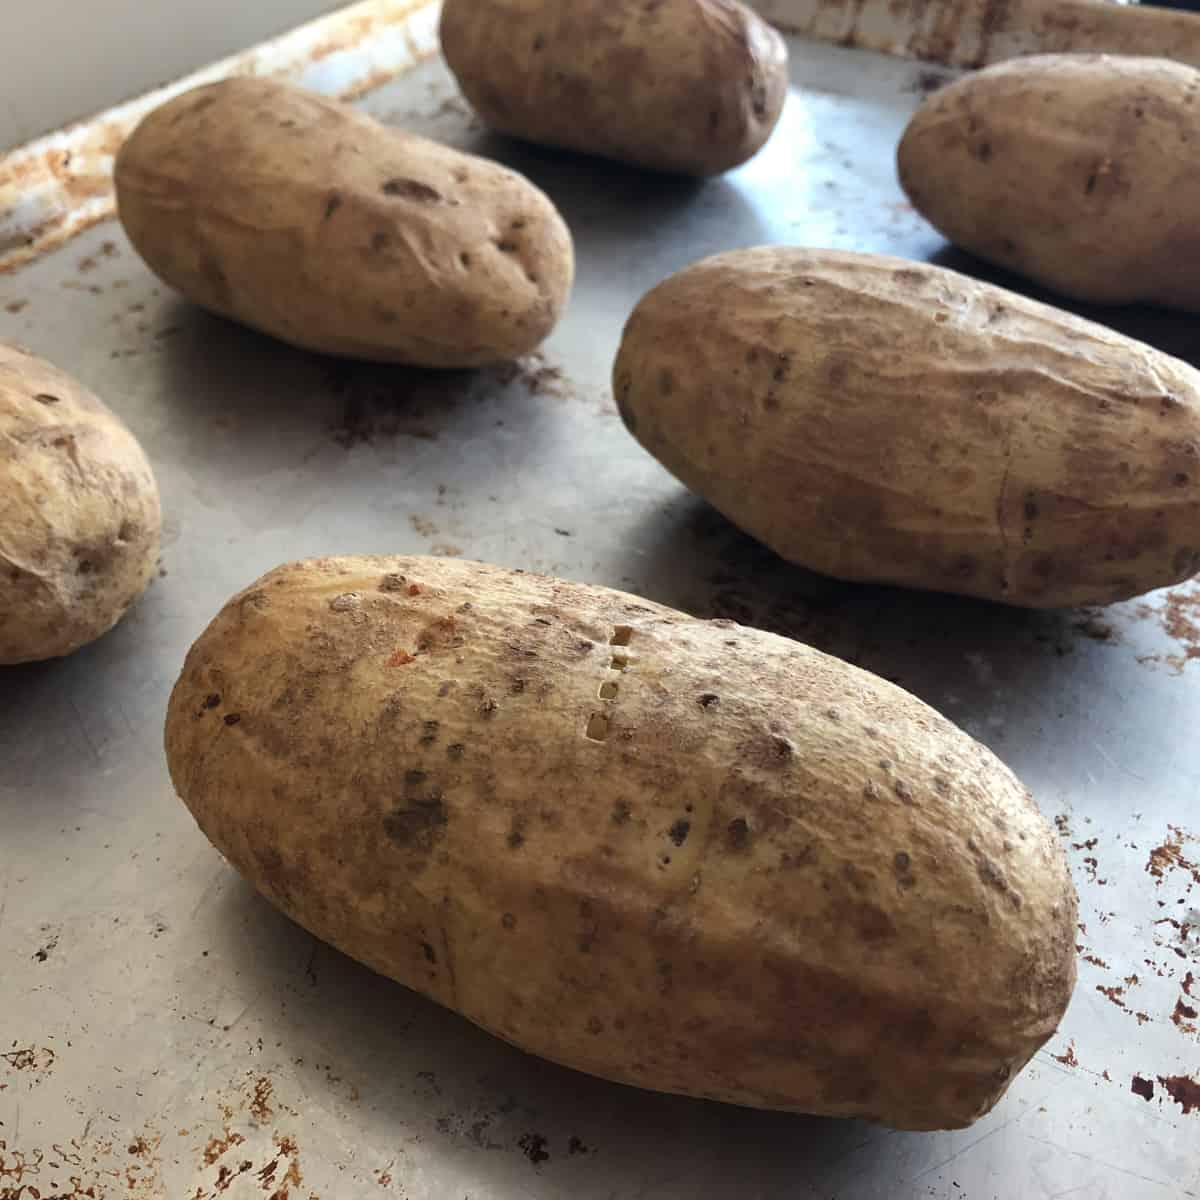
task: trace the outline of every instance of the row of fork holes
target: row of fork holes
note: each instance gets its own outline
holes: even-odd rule
[[[611,721],[607,712],[594,712],[589,718],[585,732],[590,740],[601,742],[606,741],[609,736]],[[628,626],[616,626],[608,644],[613,647],[628,647],[634,630]],[[615,680],[607,680],[600,685],[598,695],[601,700],[614,701],[619,693],[619,683]],[[609,669],[615,672],[622,673],[627,670],[629,662],[628,655],[614,653],[610,660]]]

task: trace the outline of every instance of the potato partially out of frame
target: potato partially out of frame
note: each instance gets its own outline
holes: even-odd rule
[[[0,666],[65,656],[100,637],[119,621],[146,589],[156,568],[161,528],[160,496],[150,465],[136,437],[104,403],[69,375],[20,347],[0,343]]]
[[[691,266],[656,287],[640,302],[627,325],[613,376],[617,403],[628,428],[670,471],[735,523],[789,561],[838,578],[958,593],[1034,608],[1110,603],[1187,579],[1200,570],[1200,373],[1185,363],[1104,327],[943,268],[881,256],[783,246],[725,253]]]
[[[491,128],[517,137],[665,172],[704,176],[722,173],[748,160],[764,146],[780,118],[788,88],[787,48],[781,35],[738,0],[505,0],[445,0],[441,22],[442,51],[466,98]]]
[[[916,208],[950,240],[981,257],[1077,300],[1109,304],[1149,302],[1200,312],[1200,239],[1195,214],[1200,204],[1200,180],[1194,163],[1200,139],[1199,70],[1165,59],[1087,54],[1051,54],[1014,59],[966,76],[933,94],[910,121],[898,151],[899,180]]]

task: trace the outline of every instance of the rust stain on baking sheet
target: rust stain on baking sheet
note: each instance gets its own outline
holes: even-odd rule
[[[1182,674],[1190,663],[1200,658],[1200,585],[1195,579],[1187,584],[1167,592],[1160,604],[1140,603],[1133,608],[1134,615],[1142,621],[1157,621],[1164,634],[1177,645],[1175,653],[1142,655],[1138,661],[1145,665],[1166,665],[1176,674]]]
[[[222,1136],[213,1136],[206,1145],[203,1155],[203,1160],[206,1165],[212,1165],[231,1149],[246,1142],[244,1136],[235,1131],[231,1131],[227,1125]]]
[[[1184,855],[1184,842],[1191,840],[1189,833],[1177,827],[1169,826],[1169,839],[1150,851],[1145,870],[1156,879],[1156,886],[1160,886],[1171,872],[1179,871],[1190,876],[1192,884],[1200,883],[1200,864]]]
[[[108,1137],[74,1139],[45,1148],[19,1149],[0,1137],[0,1200],[71,1200],[76,1197],[91,1200],[157,1200],[165,1194],[158,1154],[161,1136],[147,1128],[126,1146]]]
[[[1079,1064],[1075,1051],[1075,1045],[1072,1040],[1068,1045],[1067,1049],[1062,1055],[1053,1055],[1052,1057],[1061,1064],[1071,1067],[1077,1067]]]
[[[1187,1003],[1181,998],[1176,1001],[1175,1009],[1172,1014],[1172,1021],[1183,1034],[1194,1035],[1198,1032],[1196,1021],[1200,1013],[1195,1006]]]
[[[1200,1110],[1200,1082],[1192,1078],[1184,1076],[1172,1076],[1168,1077],[1158,1076],[1158,1081],[1174,1101],[1181,1106],[1184,1116]]]
[[[53,1067],[57,1059],[57,1053],[50,1047],[33,1045],[22,1046],[15,1041],[8,1050],[0,1053],[0,1060],[10,1071],[27,1073],[37,1078],[49,1072]]]
[[[163,1177],[164,1160],[178,1160],[187,1145],[174,1145],[164,1154],[164,1136],[147,1122],[138,1133],[120,1135],[117,1116],[110,1131],[47,1146],[18,1146],[0,1135],[0,1200],[164,1200],[186,1194],[169,1192]],[[293,1134],[261,1125],[263,1115],[296,1114],[274,1097],[275,1083],[267,1076],[250,1072],[238,1083],[211,1100],[215,1117],[178,1128],[175,1137],[182,1142],[192,1137],[194,1124],[221,1127],[224,1132],[193,1148],[197,1158],[187,1200],[222,1200],[226,1197],[260,1195],[269,1200],[313,1200],[313,1193],[302,1193],[303,1177],[299,1146]],[[108,1122],[88,1123],[98,1127]]]
[[[253,1096],[249,1108],[250,1114],[255,1120],[264,1123],[269,1120],[272,1115],[271,1103],[273,1092],[273,1082],[265,1076],[255,1079]]]
[[[20,147],[0,157],[0,273],[10,272],[115,214],[112,170],[117,151],[142,115],[182,88],[246,74],[302,79],[305,70],[338,54],[368,48],[386,29],[404,29],[406,60],[366,70],[367,63],[333,92],[342,99],[352,99],[369,92],[420,61],[427,53],[407,31],[406,23],[416,13],[431,6],[432,0],[368,0],[345,10],[188,77],[176,89],[166,88]]]

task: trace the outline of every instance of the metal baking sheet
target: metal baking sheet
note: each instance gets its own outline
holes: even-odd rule
[[[912,109],[947,76],[940,68],[794,39],[788,109],[770,148],[745,168],[704,185],[664,179],[489,137],[465,109],[443,64],[431,58],[361,101],[380,118],[510,163],[548,189],[576,231],[580,277],[571,310],[542,353],[504,370],[441,374],[345,363],[303,354],[201,313],[157,285],[110,221],[0,279],[0,335],[21,340],[92,385],[142,438],[161,482],[167,524],[159,579],[118,630],[68,660],[0,671],[0,1196],[4,1200],[406,1197],[412,1200],[707,1198],[1158,1200],[1200,1193],[1200,827],[1194,817],[1200,774],[1200,588],[1190,585],[1103,611],[1032,614],[944,597],[838,584],[781,564],[679,486],[624,433],[610,396],[609,371],[623,322],[640,294],[668,273],[712,251],[773,241],[891,252],[968,268],[907,205],[894,178],[894,145]],[[963,1132],[909,1135],[863,1124],[762,1113],[634,1091],[533,1060],[318,943],[258,898],[209,846],[171,791],[160,746],[164,704],[188,645],[229,595],[281,560],[349,551],[461,555],[622,587],[702,615],[730,617],[804,639],[902,683],[987,743],[1021,774],[1059,830],[1081,892],[1079,989],[1061,1030],[990,1116]],[[1106,319],[1174,352],[1200,358],[1193,319],[1133,310]]]

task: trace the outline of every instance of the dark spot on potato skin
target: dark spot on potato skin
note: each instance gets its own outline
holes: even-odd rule
[[[678,819],[671,827],[668,832],[668,836],[675,846],[679,847],[683,845],[687,838],[691,828],[691,822],[685,819]]]
[[[886,912],[876,906],[866,904],[859,906],[854,915],[854,921],[860,936],[865,943],[876,943],[894,939],[896,935],[896,927],[894,922]]]
[[[432,965],[436,965],[438,961],[436,953],[432,945],[426,941],[421,941],[421,947],[426,961]]]
[[[628,823],[631,818],[631,807],[628,802],[622,800],[617,802],[614,806],[612,812],[611,819],[614,824],[621,825]]]
[[[515,915],[510,912],[506,912],[502,915],[501,922],[503,928],[510,931],[516,927],[517,921]]]
[[[412,800],[407,806],[398,808],[385,815],[383,822],[385,832],[391,841],[402,847],[428,852],[442,834],[448,822],[448,814],[439,793],[433,793],[428,798]]]
[[[242,718],[240,714],[233,713],[225,716],[224,719],[224,724],[229,727],[235,726],[240,723]]]
[[[729,822],[726,830],[728,843],[731,848],[738,851],[744,850],[749,846],[751,839],[751,831],[748,823],[743,817],[738,817]]]
[[[525,844],[526,840],[525,831],[526,827],[526,823],[523,818],[515,817],[506,840],[510,849],[515,850],[519,849]]]
[[[795,756],[795,747],[791,741],[781,735],[771,735],[767,741],[766,760],[772,765],[781,765],[789,762]]]
[[[329,194],[326,204],[324,212],[323,220],[328,221],[338,210],[342,206],[343,202],[341,195],[338,192],[334,191]]]

